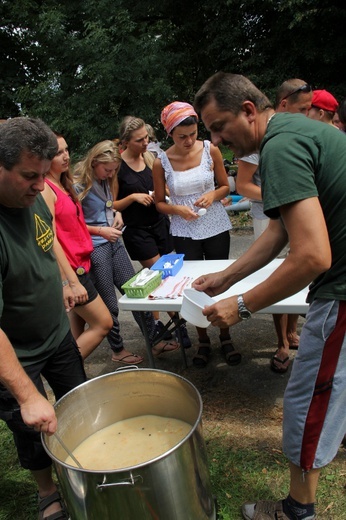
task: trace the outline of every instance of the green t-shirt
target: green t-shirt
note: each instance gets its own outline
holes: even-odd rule
[[[53,242],[52,217],[41,195],[38,196],[33,206],[22,209],[11,209],[0,205],[0,311],[1,327],[9,338],[21,363],[25,366],[47,359],[57,348],[66,335],[69,329],[69,324],[63,302],[61,277],[56,260],[53,254]]]
[[[328,271],[316,278],[309,288],[308,303],[315,298],[346,300],[346,134],[328,124],[312,120],[300,114],[278,113],[270,121],[260,151],[260,168],[264,208],[265,215],[277,219],[280,215],[280,206],[297,201],[318,196],[326,221],[332,252],[332,266]]]

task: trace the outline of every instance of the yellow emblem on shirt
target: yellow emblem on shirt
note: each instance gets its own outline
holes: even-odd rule
[[[38,246],[42,248],[44,252],[48,251],[52,248],[53,244],[54,236],[52,229],[40,216],[35,213],[34,216],[35,220],[36,234],[36,241]]]

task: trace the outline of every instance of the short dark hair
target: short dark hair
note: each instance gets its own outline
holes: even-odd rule
[[[222,111],[230,111],[237,115],[240,111],[244,101],[249,101],[253,102],[257,109],[261,112],[272,106],[268,98],[247,78],[241,75],[222,72],[218,72],[212,76],[204,83],[195,96],[194,105],[196,112],[200,114],[203,108],[214,99],[218,107]]]
[[[57,138],[48,126],[42,120],[23,117],[18,117],[8,120],[0,125],[0,164],[4,166],[7,170],[11,170],[14,166],[20,162],[23,152],[27,152],[42,159],[52,160],[58,151]]]

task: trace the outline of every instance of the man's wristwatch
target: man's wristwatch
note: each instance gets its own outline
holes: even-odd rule
[[[251,318],[252,314],[247,308],[245,305],[244,300],[242,295],[239,295],[237,300],[238,304],[238,315],[241,320],[246,320],[250,318]]]

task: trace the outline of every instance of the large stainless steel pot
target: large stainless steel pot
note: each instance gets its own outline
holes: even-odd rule
[[[57,474],[72,520],[110,520],[210,520],[216,518],[215,506],[210,486],[205,445],[202,433],[202,402],[199,392],[190,382],[180,376],[164,371],[149,369],[132,369],[112,373],[90,380],[71,391],[56,403],[55,409],[58,420],[58,433],[64,444],[72,451],[84,440],[95,432],[120,420],[148,414],[177,418],[191,424],[191,431],[181,442],[161,456],[140,465],[113,471],[94,471],[72,467],[64,462],[68,455],[55,436],[42,435],[43,446],[54,461]]]

